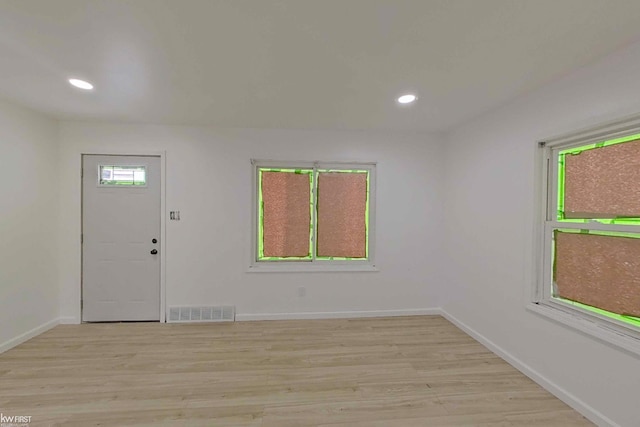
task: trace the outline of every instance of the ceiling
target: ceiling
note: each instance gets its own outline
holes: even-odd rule
[[[640,0],[127,0],[0,0],[0,97],[46,112],[56,118],[253,128],[344,129],[439,131],[448,129],[639,39]],[[69,77],[83,78],[96,84],[93,92],[83,92],[67,84]],[[420,98],[413,106],[399,106],[394,99],[404,92],[415,92]]]

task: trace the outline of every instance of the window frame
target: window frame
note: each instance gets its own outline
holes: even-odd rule
[[[307,161],[284,161],[251,159],[252,179],[251,206],[252,210],[251,221],[251,238],[249,272],[291,272],[358,271],[364,272],[378,271],[375,262],[376,174],[376,162]],[[313,184],[311,190],[311,198],[312,202],[311,211],[312,215],[311,260],[259,260],[259,247],[258,242],[259,236],[259,172],[261,168],[300,169],[313,169]],[[316,223],[317,218],[316,195],[318,170],[367,170],[369,175],[368,214],[367,245],[368,257],[363,259],[336,260],[316,259],[317,228]]]
[[[558,156],[561,151],[586,145],[640,134],[640,114],[599,126],[548,139],[538,143],[538,158],[539,190],[537,194],[537,203],[538,209],[535,239],[536,243],[534,280],[528,309],[630,352],[640,356],[640,328],[552,297],[552,279],[553,229],[571,229],[576,230],[585,229],[594,231],[640,233],[640,225],[620,224],[604,224],[594,220],[587,223],[557,221],[558,193]]]

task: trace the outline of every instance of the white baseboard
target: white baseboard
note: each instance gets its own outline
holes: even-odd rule
[[[75,317],[71,316],[67,317],[61,317],[57,320],[59,320],[59,324],[67,325],[70,324],[79,324],[81,323],[79,319]]]
[[[448,320],[469,335],[506,361],[515,368],[565,403],[587,418],[598,426],[617,427],[622,427],[613,421],[554,382],[541,374],[469,326],[459,320],[443,309],[438,309],[439,313]]]
[[[27,341],[32,338],[45,332],[59,324],[59,319],[56,318],[13,338],[2,343],[0,343],[0,354]]]
[[[377,317],[412,316],[417,315],[441,315],[440,308],[419,308],[417,309],[383,310],[361,311],[322,312],[275,313],[236,314],[236,321],[278,320],[318,319],[360,318]]]

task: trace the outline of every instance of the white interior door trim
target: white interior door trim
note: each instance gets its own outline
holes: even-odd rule
[[[115,150],[97,148],[77,152],[78,166],[78,178],[80,181],[80,216],[79,233],[77,242],[80,246],[79,254],[82,258],[82,247],[81,243],[82,233],[82,178],[81,174],[84,155],[102,155],[125,156],[151,156],[160,157],[161,177],[160,204],[161,204],[160,221],[160,260],[161,264],[160,275],[160,323],[166,323],[166,156],[166,150],[156,151],[151,150],[147,151],[119,149]],[[79,263],[80,265],[80,289],[79,298],[77,302],[78,313],[80,313],[79,322],[81,324],[82,314],[82,261],[80,257]]]

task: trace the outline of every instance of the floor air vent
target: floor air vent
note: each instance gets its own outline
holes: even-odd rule
[[[169,310],[168,322],[172,323],[201,322],[231,322],[235,321],[235,306],[210,306],[206,307],[200,306],[198,307],[170,307]]]

